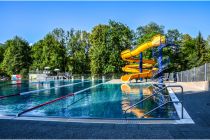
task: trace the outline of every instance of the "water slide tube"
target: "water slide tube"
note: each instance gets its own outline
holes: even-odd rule
[[[134,49],[132,50],[128,49],[122,52],[121,53],[121,58],[125,61],[132,63],[136,63],[134,64],[127,65],[121,69],[125,72],[132,73],[132,74],[123,75],[121,78],[121,81],[124,82],[129,82],[134,79],[147,78],[151,78],[154,70],[155,71],[158,69],[153,67],[156,62],[153,60],[146,60],[144,59],[142,60],[143,64],[143,70],[141,73],[139,69],[139,64],[135,64],[138,63],[139,63],[140,60],[134,57],[137,56],[142,52],[146,50],[151,48],[160,46],[161,44],[165,44],[165,36],[160,35],[156,35],[149,41],[143,44],[139,45]]]

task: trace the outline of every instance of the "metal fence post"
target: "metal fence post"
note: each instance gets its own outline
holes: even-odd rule
[[[182,75],[182,70],[181,73],[181,82],[183,82]]]
[[[194,66],[194,81],[196,81],[196,68]]]
[[[104,83],[105,79],[105,76],[102,76],[102,80]]]
[[[187,71],[187,83],[188,81],[188,77],[189,73],[187,69],[186,73]]]
[[[204,67],[205,65],[204,69],[205,67],[204,74],[204,80],[207,81],[207,63],[205,63]]]
[[[177,80],[177,82],[180,82],[179,77],[178,71],[176,74]]]

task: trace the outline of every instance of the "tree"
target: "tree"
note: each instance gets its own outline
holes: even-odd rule
[[[93,28],[93,29],[90,36],[90,41],[91,45],[89,53],[90,61],[90,69],[92,74],[99,74],[103,73],[103,72],[106,67],[107,62],[108,64],[109,58],[109,48],[107,46],[107,38],[109,30],[109,26],[107,25],[98,25]]]
[[[138,39],[137,40],[138,44],[141,44],[150,40],[151,40],[152,37],[157,34],[164,34],[164,26],[162,25],[158,25],[157,23],[153,22],[150,23],[144,26],[139,26],[137,29],[136,35]]]
[[[179,71],[181,67],[180,64],[180,59],[182,59],[180,53],[180,47],[182,35],[178,30],[179,29],[169,29],[166,34],[167,39],[167,43],[172,45],[170,46],[169,46],[163,49],[163,52],[164,56],[168,57],[170,58],[170,62],[168,66],[168,72],[177,71]]]
[[[48,66],[52,69],[58,68],[62,71],[64,71],[64,65],[65,53],[65,49],[62,45],[53,35],[49,33],[44,38],[44,39],[39,41],[32,46],[32,53],[33,63],[31,68],[34,69],[44,69],[44,67]]]
[[[90,63],[91,69],[91,73],[94,74],[101,74],[116,73],[121,72],[121,68],[125,65],[125,62],[121,59],[120,54],[123,50],[130,48],[132,41],[133,36],[132,32],[129,28],[129,27],[121,23],[113,21],[109,21],[109,25],[98,25],[94,27],[91,33],[90,38],[91,46],[89,56],[90,56],[91,64]]]
[[[180,66],[180,70],[186,70],[191,68],[197,66],[197,65],[196,61],[197,62],[199,58],[197,55],[195,44],[195,39],[193,39],[189,34],[186,34],[182,35],[182,38],[180,46],[181,46],[179,56],[180,56],[178,61],[179,61]]]
[[[167,32],[166,36],[168,40],[175,44],[179,44],[181,41],[182,34],[177,30],[179,29],[169,29]]]
[[[31,56],[33,61],[31,66],[30,69],[37,70],[35,69],[43,70],[45,66],[43,66],[44,57],[43,54],[43,47],[44,43],[43,40],[39,40],[39,41],[33,44],[32,49],[32,56]]]
[[[125,64],[125,63],[122,59],[120,55],[123,50],[131,48],[133,37],[134,37],[133,32],[128,26],[119,22],[111,21],[109,21],[109,25],[110,29],[108,33],[109,33],[107,37],[108,37],[107,42],[107,47],[111,49],[108,50],[110,51],[108,67],[105,68],[103,73],[117,73],[121,72],[122,68]]]
[[[4,58],[4,53],[6,49],[6,48],[5,44],[0,44],[0,64],[1,64]]]
[[[210,34],[207,38],[206,45],[206,49],[209,50],[210,48]]]
[[[1,44],[0,42],[0,75],[5,75],[5,73],[2,68],[2,64],[4,57],[4,53],[6,49],[6,48],[5,44]]]
[[[67,67],[66,67],[68,63],[67,60],[68,62],[67,57],[68,59],[67,54],[67,47],[70,37],[68,30],[67,32],[65,31],[61,28],[57,28],[53,29],[53,31],[51,32],[52,36],[54,36],[55,39],[61,44],[64,49],[65,47],[65,53],[63,55],[64,57],[63,64],[65,67],[64,66],[64,71],[68,70],[67,69]]]
[[[88,53],[90,45],[89,42],[89,33],[88,33],[85,31],[79,31],[81,30],[76,31],[72,29],[69,33],[70,33],[70,36],[69,41],[67,46],[67,50],[68,54],[67,57],[68,61],[67,63],[68,71],[69,71],[75,74],[79,74],[90,73],[89,60]]]
[[[197,64],[200,65],[201,65],[207,62],[207,54],[208,56],[206,48],[206,42],[203,38],[201,32],[199,32],[199,33],[195,40],[195,46],[198,58],[199,58],[199,60]]]
[[[207,54],[207,58],[208,60],[206,61],[210,62],[210,34],[207,38],[206,45]]]
[[[65,47],[67,42],[67,37],[65,31],[61,28],[57,28],[53,29],[53,31],[51,33],[52,37],[53,35],[54,37],[57,41],[61,43],[61,45]]]
[[[164,26],[156,24],[157,23],[152,22],[144,26],[139,26],[137,29],[136,35],[137,39],[136,38],[137,42],[136,44],[141,44],[151,40],[151,38],[155,35],[160,34],[164,34]],[[143,57],[147,59],[153,58],[152,57],[152,49],[149,49],[143,52]]]
[[[5,44],[6,48],[6,50],[4,54],[4,58],[2,64],[2,68],[8,75],[15,74],[23,74],[25,77],[26,75],[24,74],[27,74],[29,69],[29,67],[31,63],[31,59],[30,55],[31,53],[31,49],[28,43],[28,42],[21,38],[17,36],[16,35],[13,39],[7,40]]]

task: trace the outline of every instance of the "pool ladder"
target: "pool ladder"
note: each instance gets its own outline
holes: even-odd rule
[[[181,119],[185,118],[183,116],[183,109],[184,111],[183,106],[183,102],[184,104],[183,99],[183,87],[180,85],[170,85],[166,86],[160,90],[158,91],[154,91],[156,92],[151,95],[145,98],[134,104],[130,107],[124,111],[125,117],[127,120],[126,112],[127,114],[127,111],[135,107],[139,104],[152,97],[157,94],[161,94],[160,92],[170,87],[179,88],[181,89],[181,101],[167,101],[158,106],[147,112],[142,116],[140,117],[142,118],[146,117],[145,116],[150,114],[156,110],[164,106],[169,103],[181,103]]]

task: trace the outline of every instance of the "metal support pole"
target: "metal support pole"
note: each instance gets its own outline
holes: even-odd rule
[[[187,83],[189,81],[188,77],[189,79],[189,71],[187,69],[186,73],[187,71]]]
[[[182,70],[181,73],[181,82],[183,82],[182,74]]]
[[[141,52],[139,56],[139,61],[140,59],[139,64],[139,70],[141,74],[143,71],[143,53]],[[140,82],[141,81],[144,79],[140,78]]]
[[[194,81],[196,81],[196,68],[194,66]]]
[[[102,80],[104,83],[105,79],[105,76],[102,76]]]
[[[184,105],[183,107],[184,101],[184,94],[183,87],[180,85],[168,85],[167,87],[166,85],[166,89],[168,87],[177,87],[181,89],[181,117],[183,120],[184,116],[184,112],[183,114],[184,110]]]
[[[161,44],[158,48],[158,54],[159,52],[158,61],[158,68],[159,66],[158,72],[159,76],[158,81],[158,83],[161,83],[162,85],[163,81],[162,76],[163,72],[162,65],[162,48],[163,48]]]
[[[179,75],[177,71],[176,75],[177,79],[177,82],[180,82]]]
[[[205,63],[204,67],[205,65],[204,76],[204,80],[207,81],[207,63]]]

